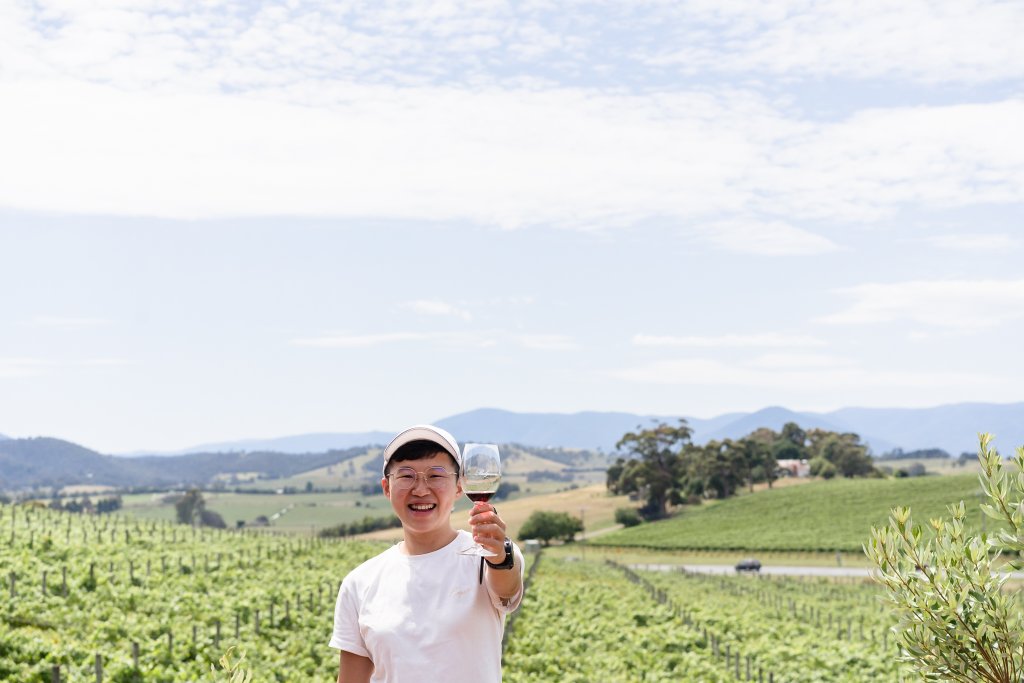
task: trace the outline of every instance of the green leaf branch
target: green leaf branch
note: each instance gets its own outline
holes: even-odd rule
[[[864,551],[877,569],[873,577],[886,588],[886,597],[899,619],[893,630],[901,649],[901,656],[924,680],[1005,683],[1020,683],[1024,678],[1024,646],[1021,608],[1016,595],[1005,589],[1008,576],[1002,568],[1020,566],[1015,562],[1003,562],[1003,553],[1017,555],[1024,547],[1024,448],[1017,448],[1014,474],[1007,471],[999,454],[991,446],[991,435],[979,434],[982,490],[991,502],[981,506],[984,513],[1006,525],[991,537],[965,533],[966,510],[963,501],[949,507],[950,519],[929,519],[928,532],[913,521],[909,507],[894,507],[887,527],[873,527]]]

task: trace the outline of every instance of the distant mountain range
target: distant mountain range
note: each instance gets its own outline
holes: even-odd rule
[[[262,472],[269,477],[285,477],[335,463],[365,452],[367,446],[382,445],[391,438],[392,432],[375,431],[352,433],[321,433],[205,444],[173,455],[151,453],[134,457],[104,455],[73,443],[53,438],[12,439],[0,436],[0,489],[98,482],[119,486],[158,486],[205,482],[217,474]],[[898,447],[906,451],[939,447],[954,456],[978,450],[977,432],[993,432],[995,444],[1004,455],[1011,455],[1017,445],[1024,445],[1024,403],[1006,404],[965,403],[929,408],[910,409],[846,408],[826,413],[800,412],[774,406],[751,413],[731,413],[708,419],[687,417],[695,443],[742,437],[763,426],[779,431],[786,422],[794,422],[805,429],[816,428],[859,434],[877,456]],[[521,413],[485,408],[436,420],[436,424],[452,432],[460,442],[477,440],[544,448],[564,448],[611,452],[624,433],[659,422],[678,420],[678,416],[656,416],[609,412],[583,412],[571,414]]]
[[[365,447],[304,454],[291,454],[262,451],[223,453],[206,452],[175,456],[120,457],[101,454],[76,444],[55,438],[38,437],[23,439],[8,439],[0,443],[0,491],[37,487],[54,488],[83,484],[105,485],[125,488],[180,487],[191,485],[206,485],[219,475],[245,475],[257,472],[268,478],[286,477],[342,462],[366,453]]]
[[[955,456],[965,451],[976,452],[979,432],[992,432],[995,436],[994,442],[1004,454],[1012,454],[1016,446],[1024,444],[1024,403],[1004,404],[962,403],[929,408],[847,408],[825,413],[793,411],[782,407],[770,407],[751,413],[728,413],[708,419],[685,417],[692,430],[694,443],[742,437],[763,426],[779,431],[786,422],[794,422],[805,429],[820,428],[832,431],[857,433],[879,455],[898,447],[906,451],[928,448],[940,448]],[[635,414],[618,412],[540,413],[519,413],[491,408],[484,408],[436,420],[435,424],[448,430],[461,442],[477,440],[542,447],[554,447],[612,451],[624,433],[660,421],[675,421],[684,416]],[[389,432],[364,432],[360,433],[322,433],[265,440],[251,440],[199,446],[184,452],[209,451],[277,450],[294,453],[316,452],[328,447],[345,448],[357,445],[384,444],[394,435]]]

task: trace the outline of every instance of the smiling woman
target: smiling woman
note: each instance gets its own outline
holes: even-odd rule
[[[384,468],[381,485],[403,527],[403,541],[356,568],[343,579],[335,609],[334,631],[329,645],[340,650],[339,683],[360,683],[427,679],[472,683],[498,683],[501,679],[501,645],[505,616],[519,606],[523,595],[523,556],[505,535],[505,524],[492,506],[479,502],[470,513],[472,534],[452,528],[450,514],[462,490],[460,479],[462,457],[457,443],[447,431],[423,424],[404,430],[383,450]],[[493,562],[459,552],[475,541],[494,552]]]

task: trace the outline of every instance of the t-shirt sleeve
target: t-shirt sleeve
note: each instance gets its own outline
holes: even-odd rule
[[[358,605],[359,601],[355,585],[347,577],[342,583],[336,603],[333,634],[329,644],[330,647],[367,657],[371,656],[365,645],[360,629]]]
[[[520,589],[516,595],[509,599],[503,599],[490,591],[488,586],[488,594],[493,607],[501,614],[507,614],[516,610],[521,603],[524,593],[524,583],[525,561],[523,555],[517,545],[513,544],[513,552],[515,559],[515,563],[512,571],[518,571],[520,575]]]

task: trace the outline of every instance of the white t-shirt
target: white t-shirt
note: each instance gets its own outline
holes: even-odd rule
[[[375,668],[370,683],[400,683],[443,680],[447,683],[499,683],[501,679],[501,644],[505,615],[517,608],[522,600],[522,591],[505,605],[480,582],[480,557],[460,555],[459,551],[473,543],[471,533],[459,529],[456,539],[439,550],[424,555],[406,555],[398,544],[353,569],[344,579],[337,599],[331,647],[371,658]],[[523,572],[523,556],[514,546],[515,566],[511,571]]]

